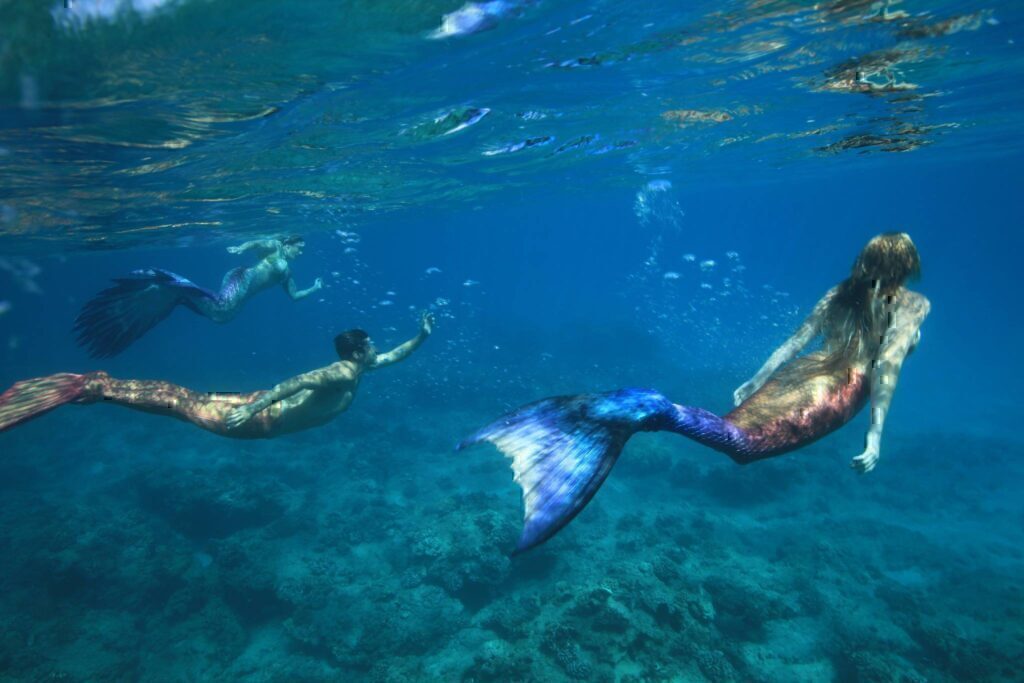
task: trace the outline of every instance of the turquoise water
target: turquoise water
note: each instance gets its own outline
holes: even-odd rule
[[[385,349],[414,335],[421,309],[436,315],[435,333],[405,363],[365,377],[351,409],[325,426],[263,442],[226,439],[177,421],[105,405],[66,407],[0,435],[0,680],[24,681],[1018,681],[1024,660],[1020,405],[1022,331],[1018,305],[1021,204],[1022,9],[1012,2],[696,2],[687,4],[544,1],[466,6],[450,1],[304,2],[76,2],[71,5],[19,2],[0,4],[0,389],[32,376],[103,369],[117,377],[163,379],[203,391],[254,391],[334,360],[333,335],[361,326]],[[605,485],[575,521],[540,549],[510,557],[521,527],[522,503],[505,459],[489,445],[455,453],[454,444],[508,409],[546,396],[640,385],[718,412],[848,268],[867,239],[885,229],[910,232],[924,260],[918,289],[933,302],[919,346],[903,368],[875,471],[859,477],[847,463],[862,450],[868,415],[801,451],[746,467],[671,434],[633,438]],[[99,362],[77,346],[70,328],[81,306],[112,279],[142,267],[161,267],[215,289],[225,271],[252,261],[224,250],[248,239],[289,232],[304,234],[307,251],[291,267],[300,288],[322,277],[326,287],[298,303],[276,289],[258,295],[225,326],[179,309],[120,355]]]

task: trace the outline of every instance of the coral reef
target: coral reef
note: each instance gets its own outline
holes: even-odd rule
[[[482,452],[425,464],[418,443],[442,444],[451,427],[438,417],[424,416],[391,431],[352,437],[333,450],[300,440],[239,448],[215,442],[216,452],[182,449],[176,429],[158,423],[109,439],[97,429],[90,479],[71,463],[66,478],[41,476],[63,456],[43,453],[36,464],[3,463],[0,552],[8,559],[0,573],[0,671],[11,681],[214,680],[544,682],[754,681],[1014,681],[1024,652],[1019,581],[1022,510],[1007,478],[965,474],[950,460],[957,484],[944,483],[939,466],[922,476],[915,458],[935,464],[951,441],[961,450],[1010,452],[1018,446],[958,436],[923,436],[889,446],[894,456],[867,486],[836,475],[838,456],[855,448],[854,436],[824,442],[812,452],[742,470],[698,448],[671,449],[658,439],[631,445],[611,483],[571,526],[545,546],[521,556],[508,555],[519,532],[519,500],[496,453]],[[122,457],[145,442],[156,456]],[[1005,457],[1001,466],[1019,469],[1019,461]],[[985,520],[986,535],[975,533],[977,520]]]

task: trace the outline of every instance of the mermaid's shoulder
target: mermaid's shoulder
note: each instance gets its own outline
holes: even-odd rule
[[[931,304],[926,296],[918,292],[903,287],[893,302],[892,313],[892,321],[894,325],[901,322],[917,327],[930,312]]]

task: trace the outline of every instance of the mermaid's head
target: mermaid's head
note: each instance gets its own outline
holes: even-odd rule
[[[881,234],[871,239],[858,256],[853,266],[850,277],[839,284],[829,305],[826,327],[829,337],[842,348],[852,353],[860,353],[866,341],[877,340],[887,324],[886,312],[882,304],[897,292],[906,280],[920,276],[920,256],[908,234],[891,232]]]
[[[340,359],[360,363],[372,361],[375,351],[367,332],[360,329],[353,329],[341,333],[336,336],[334,342],[336,351]]]
[[[852,268],[851,280],[860,283],[868,284],[877,291],[891,292],[904,284],[908,279],[919,277],[921,267],[920,258],[916,247],[907,233],[890,232],[881,234],[871,239],[858,256]]]
[[[301,255],[302,251],[305,246],[305,242],[302,236],[295,234],[291,234],[279,238],[285,258],[289,260],[293,259]]]

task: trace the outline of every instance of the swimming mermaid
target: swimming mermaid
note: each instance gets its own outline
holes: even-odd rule
[[[402,361],[418,348],[432,331],[433,316],[425,313],[422,317],[419,334],[386,353],[378,353],[366,332],[356,329],[341,333],[335,339],[335,348],[340,360],[329,365],[288,379],[270,390],[242,394],[198,392],[164,381],[114,379],[104,372],[81,374],[62,373],[18,382],[0,396],[0,432],[40,416],[66,403],[89,404],[106,402],[145,412],[174,417],[219,435],[244,439],[269,438],[322,425],[348,409],[354,399],[362,374]]]
[[[931,306],[925,297],[904,287],[905,280],[920,273],[920,260],[915,246],[906,233],[886,233],[871,239],[856,259],[850,277],[828,291],[791,338],[775,351],[753,378],[734,391],[735,410],[722,417],[702,409],[672,403],[659,392],[648,389],[626,389],[605,393],[550,398],[518,408],[461,442],[459,449],[487,440],[511,458],[515,479],[523,490],[525,524],[515,552],[525,551],[548,540],[578,514],[601,486],[629,437],[640,431],[672,431],[724,453],[741,465],[799,449],[846,424],[871,399],[871,422],[864,451],[851,461],[859,472],[870,472],[878,462],[883,427],[903,361],[920,339],[920,327]],[[824,338],[822,349],[796,357],[817,336]]]
[[[74,327],[80,345],[85,346],[94,358],[111,357],[120,353],[167,316],[179,305],[218,323],[224,323],[234,318],[249,299],[259,292],[279,284],[283,286],[293,300],[299,300],[321,289],[323,284],[319,277],[310,288],[299,290],[291,275],[289,262],[301,255],[305,242],[300,236],[292,235],[278,239],[253,240],[227,249],[229,253],[238,254],[253,251],[260,257],[259,262],[251,266],[234,268],[224,276],[219,293],[214,293],[175,273],[153,268],[133,271],[128,278],[115,279],[115,286],[107,289],[85,304],[77,318]]]

